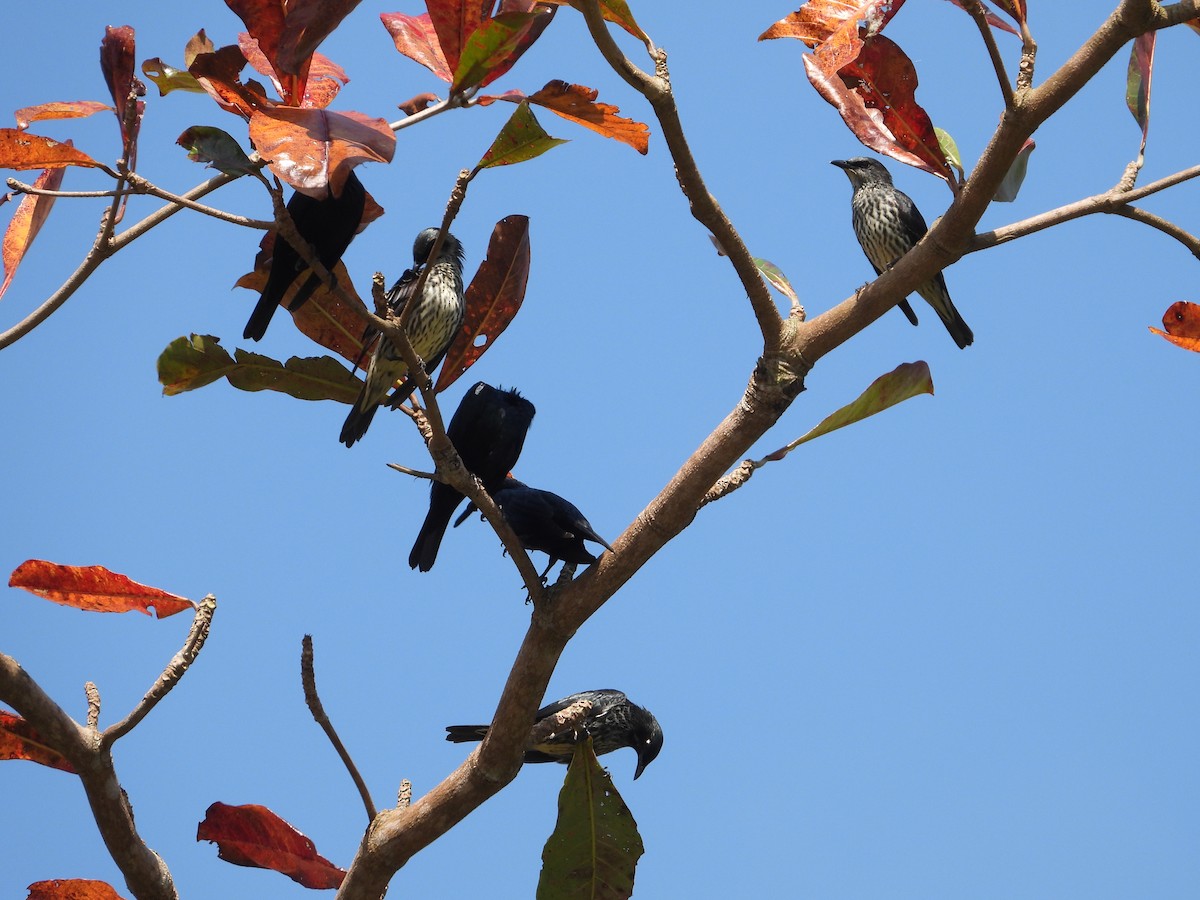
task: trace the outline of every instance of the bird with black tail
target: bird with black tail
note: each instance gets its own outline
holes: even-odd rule
[[[464,396],[449,423],[447,434],[466,469],[478,478],[489,494],[498,490],[518,459],[535,412],[534,405],[515,389],[502,390],[478,381]],[[448,484],[434,480],[431,485],[429,510],[409,557],[410,566],[423,572],[431,570],[452,515],[465,496]]]
[[[844,170],[852,185],[852,226],[860,245],[878,275],[887,270],[916,245],[929,229],[916,205],[906,194],[894,187],[891,175],[881,163],[872,158],[857,157],[846,160],[833,160],[832,164]],[[940,271],[933,279],[917,287],[917,291],[934,309],[959,348],[964,348],[973,343],[973,333],[954,306],[947,289],[943,275]],[[912,323],[916,325],[916,317],[905,299],[900,305]]]
[[[551,568],[560,560],[573,565],[590,564],[599,559],[585,548],[585,541],[596,542],[612,552],[612,546],[599,535],[578,508],[561,496],[549,491],[533,488],[510,476],[495,490],[489,493],[526,551],[538,550],[547,553],[551,560],[540,576],[544,581]],[[476,509],[472,503],[456,520],[455,527],[460,524]]]
[[[405,331],[414,350],[424,363],[427,373],[431,373],[441,361],[462,324],[464,315],[463,250],[461,243],[451,234],[445,233],[439,255],[430,267],[420,297],[414,298]],[[349,448],[366,433],[377,409],[395,383],[407,375],[408,368],[399,351],[386,336],[380,335],[368,367],[366,381],[341,430],[340,441]],[[398,315],[415,289],[425,263],[438,237],[439,228],[426,228],[417,237],[413,247],[414,267],[406,271],[388,292],[387,303],[392,315]],[[393,397],[393,405],[398,405],[417,388],[409,377]],[[373,337],[373,328],[364,335],[365,344]]]
[[[541,708],[535,715],[535,724],[563,711],[581,700],[589,702],[590,708],[579,725],[562,733],[555,733],[525,751],[524,763],[556,762],[569,763],[577,743],[590,735],[594,752],[598,756],[626,747],[636,750],[638,762],[634,776],[635,781],[662,750],[663,732],[656,718],[647,710],[629,701],[624,692],[608,689],[578,692]],[[481,740],[488,733],[488,726],[478,725],[447,726],[446,741],[458,743]]]
[[[316,199],[298,191],[293,194],[286,207],[298,233],[310,246],[314,256],[331,273],[353,239],[361,223],[365,206],[366,190],[352,170],[337,197],[330,193],[322,199]],[[297,250],[277,232],[266,285],[244,329],[243,338],[258,341],[263,337],[276,310],[291,285],[306,270],[309,275],[292,297],[289,308],[293,311],[299,308],[309,299],[320,283],[320,279],[310,271]]]

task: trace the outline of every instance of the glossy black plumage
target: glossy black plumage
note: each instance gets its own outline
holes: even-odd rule
[[[595,530],[578,508],[564,498],[552,492],[530,487],[517,479],[509,477],[495,490],[490,492],[494,500],[525,549],[546,552],[551,559],[542,575],[543,580],[555,563],[561,560],[575,565],[595,563],[598,559],[585,548],[585,541],[593,541],[611,551],[612,547]],[[462,522],[473,510],[472,505],[458,518],[456,525]]]
[[[420,297],[415,300],[406,327],[406,333],[413,348],[430,375],[441,361],[461,326],[464,316],[463,247],[453,235],[446,233],[438,257],[431,266]],[[399,352],[386,337],[379,337],[368,367],[366,381],[341,430],[339,441],[350,447],[365,434],[378,408],[396,381],[405,378],[408,369]],[[393,315],[399,314],[415,288],[422,268],[438,236],[439,228],[428,228],[418,234],[413,247],[414,267],[405,271],[389,291],[386,300]],[[410,378],[405,380],[391,400],[393,407],[404,401],[417,387]],[[364,336],[364,345],[374,337],[373,329],[368,329]]]
[[[351,171],[344,184],[341,195],[316,199],[298,191],[288,200],[287,209],[298,232],[311,246],[322,265],[331,272],[350,244],[360,226],[365,206],[366,191],[358,177]],[[308,272],[308,276],[293,296],[289,308],[294,311],[304,304],[320,284],[319,278],[308,269],[296,249],[277,234],[266,285],[244,329],[244,338],[257,341],[263,337],[276,310],[291,285],[301,273]]]
[[[490,494],[497,490],[517,461],[535,412],[534,406],[515,389],[501,390],[479,381],[464,395],[447,428],[447,434],[467,470],[477,477]],[[447,484],[435,480],[431,485],[429,510],[409,556],[409,565],[423,572],[431,570],[450,519],[465,496]]]
[[[895,187],[887,169],[874,158],[858,157],[847,160],[833,160],[832,164],[844,170],[853,187],[852,206],[852,226],[862,248],[878,275],[883,273],[915,246],[928,230],[925,220],[911,198]],[[973,342],[973,333],[954,306],[947,289],[943,274],[939,272],[932,280],[918,286],[916,290],[934,309],[959,348],[965,348]],[[916,325],[916,316],[904,300],[900,305],[911,322]]]
[[[525,752],[524,761],[528,763],[555,762],[569,763],[576,744],[590,734],[594,751],[597,756],[628,746],[636,750],[638,761],[634,776],[635,781],[662,750],[663,734],[659,723],[649,711],[629,701],[624,692],[608,689],[578,692],[541,708],[535,714],[535,723],[564,710],[579,700],[589,700],[591,708],[578,728],[562,734],[556,734]],[[479,725],[448,726],[446,740],[457,743],[481,740],[487,734],[488,726]]]

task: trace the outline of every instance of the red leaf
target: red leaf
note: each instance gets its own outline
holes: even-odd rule
[[[135,30],[129,26],[107,26],[105,36],[102,41],[100,56],[102,70],[112,96],[122,135],[124,154],[130,168],[134,168],[136,160],[136,143],[142,115],[144,111],[144,102],[136,98],[145,96],[145,85],[134,76],[135,53]],[[129,103],[135,103],[136,109],[129,115]]]
[[[24,719],[11,713],[0,710],[0,759],[26,760],[71,773],[76,771],[70,763],[57,751],[50,747],[34,728]]]
[[[385,13],[380,15],[382,23],[392,37],[397,50],[427,68],[440,79],[448,83],[452,82],[453,74],[442,51],[435,31],[428,14],[411,16],[400,13]]]
[[[53,102],[20,109],[15,112],[18,130],[24,131],[32,122],[42,120],[76,118],[87,117],[104,110],[113,110],[112,106],[94,101],[72,101],[68,102]]]
[[[1019,24],[1024,24],[1026,20],[1026,4],[1025,0],[995,0],[998,6],[1016,20]]]
[[[457,70],[464,46],[468,38],[479,26],[483,18],[480,0],[425,0],[431,22],[439,44],[450,71]]]
[[[25,194],[22,199],[6,230],[0,252],[4,270],[4,279],[0,286],[0,298],[6,292],[20,263],[45,221],[55,201],[56,197]],[[44,169],[32,185],[37,189],[59,190],[66,168]]]
[[[276,62],[285,25],[285,4],[279,0],[226,0],[227,6],[241,19],[247,30],[253,37],[278,77],[282,97],[286,105],[299,105],[303,96],[307,77],[307,66],[302,66],[300,71],[289,71]]]
[[[312,841],[264,806],[256,805],[232,806],[217,801],[208,808],[205,818],[198,826],[197,841],[207,840],[218,844],[219,857],[233,864],[275,870],[310,889],[335,889],[341,885],[346,873],[318,854]]]
[[[255,111],[273,106],[259,86],[242,84],[239,73],[246,64],[245,55],[237,45],[230,45],[213,52],[202,52],[197,54],[189,65],[189,71],[206,91],[225,109],[238,114],[249,120]]]
[[[822,70],[831,75],[858,58],[864,43],[882,30],[903,4],[903,0],[811,0],[800,9],[773,25],[757,39],[764,40],[788,37],[799,39],[811,48],[816,48],[815,57]]]
[[[618,25],[631,35],[644,43],[649,43],[649,38],[636,22],[625,0],[600,0],[600,11],[603,19]],[[541,3],[556,6],[570,5],[575,6],[573,0],[537,0]]]
[[[445,390],[485,353],[517,314],[524,298],[530,266],[528,216],[510,215],[497,223],[490,238],[487,256],[466,290],[464,323],[447,351],[435,388],[439,392]],[[484,339],[482,344],[477,343],[480,336]]]
[[[313,53],[305,93],[300,106],[306,108],[326,108],[349,80],[343,69],[322,54]],[[238,37],[238,46],[248,63],[259,73],[271,79],[277,91],[283,96],[284,89],[268,59],[262,52],[256,40],[248,32],[241,32]]]
[[[988,7],[984,0],[978,0],[985,12],[985,20],[994,28],[1015,35],[1019,36],[1019,31],[997,16]],[[948,0],[954,5],[966,11],[961,0]]]
[[[1162,319],[1166,332],[1151,327],[1150,331],[1182,348],[1195,352],[1200,352],[1200,304],[1183,301],[1179,301],[1169,307]]]
[[[53,602],[86,610],[104,612],[125,612],[136,610],[149,615],[151,606],[159,619],[187,610],[195,610],[195,603],[182,597],[141,584],[101,566],[82,567],[61,565],[41,560],[29,560],[19,565],[10,578],[9,586],[21,588]]]
[[[315,49],[336,29],[341,22],[358,4],[361,0],[288,0],[283,30],[274,62],[285,72],[306,73],[309,80],[313,77],[311,66],[315,61]]]
[[[34,883],[28,887],[29,893],[26,900],[123,900],[109,884],[100,881],[83,879],[62,879]]]
[[[540,7],[531,12],[508,12],[487,20],[472,34],[465,45],[459,69],[456,73],[454,89],[460,90],[477,85],[482,87],[490,84],[509,71],[545,30],[556,12],[556,8]]]
[[[281,106],[257,111],[250,118],[249,135],[260,155],[266,159],[275,173],[298,190],[315,197],[324,197],[327,184],[335,194],[339,193],[352,168],[362,162],[390,162],[395,149],[395,136],[384,119],[374,119],[357,112],[342,112]]]
[[[822,70],[810,55],[804,55],[806,74],[820,95],[837,108],[847,125],[859,140],[872,149],[953,182],[950,167],[941,148],[928,115],[915,101],[917,77],[912,63],[899,47],[886,37],[878,36],[865,44],[859,58],[832,77]]]

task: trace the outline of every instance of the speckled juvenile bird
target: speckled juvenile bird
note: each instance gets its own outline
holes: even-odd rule
[[[365,206],[366,191],[358,177],[351,170],[338,196],[329,195],[319,200],[297,191],[293,194],[286,207],[299,235],[310,244],[316,258],[331,273],[353,239],[361,223]],[[320,284],[318,277],[309,270],[296,250],[276,232],[267,282],[244,330],[243,337],[257,341],[262,338],[277,308],[291,285],[301,273],[309,271],[309,275],[291,298],[289,309],[295,311],[306,302]]]
[[[446,430],[466,469],[477,477],[489,493],[496,491],[517,461],[535,412],[533,404],[514,389],[501,390],[479,381],[469,389],[460,402]],[[431,570],[450,519],[465,497],[451,485],[434,480],[431,485],[429,510],[410,554],[409,565],[423,572]]]
[[[916,205],[906,194],[894,187],[890,173],[881,163],[872,158],[857,157],[846,160],[833,160],[832,164],[844,170],[853,186],[852,205],[852,225],[859,242],[877,274],[882,274],[910,250],[928,231],[927,225]],[[952,303],[943,275],[940,271],[934,279],[919,286],[916,290],[935,310],[959,348],[965,348],[973,342],[973,334]],[[916,316],[904,300],[900,305],[912,323],[916,325]]]
[[[599,535],[578,508],[564,498],[552,492],[531,487],[512,477],[508,477],[490,494],[526,551],[545,551],[551,559],[541,575],[543,581],[552,567],[560,560],[575,565],[584,565],[596,562],[598,558],[585,549],[585,541],[593,541],[612,551],[612,546]],[[456,521],[456,526],[466,519],[475,508],[472,503]]]
[[[588,700],[592,706],[580,725],[561,734],[554,734],[525,752],[524,761],[528,763],[555,762],[570,763],[576,743],[590,735],[597,756],[625,747],[636,749],[638,761],[634,776],[635,781],[662,750],[663,734],[659,723],[649,711],[629,701],[625,694],[617,690],[603,689],[576,693],[541,708],[535,714],[535,723],[564,710],[580,700]],[[488,726],[478,725],[447,726],[446,740],[457,743],[481,740],[488,733]]]
[[[446,233],[438,257],[431,266],[420,297],[416,299],[405,330],[415,351],[423,360],[427,373],[433,372],[460,328],[464,317],[463,250],[461,243],[451,234]],[[341,430],[340,441],[350,447],[365,434],[377,409],[397,380],[405,377],[408,369],[398,350],[385,336],[380,336],[368,367],[366,381]],[[438,236],[439,228],[427,228],[417,236],[413,248],[414,268],[406,270],[386,296],[392,314],[399,314],[415,287],[424,263]],[[393,406],[404,400],[416,387],[409,379],[393,398]],[[374,332],[369,328],[363,343],[368,343]]]

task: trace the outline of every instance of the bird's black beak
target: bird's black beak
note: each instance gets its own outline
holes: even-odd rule
[[[848,168],[849,164],[847,160],[834,160],[829,163],[844,170]]]
[[[634,780],[637,780],[645,769],[647,762],[639,758],[639,762],[636,768],[634,776]]]

